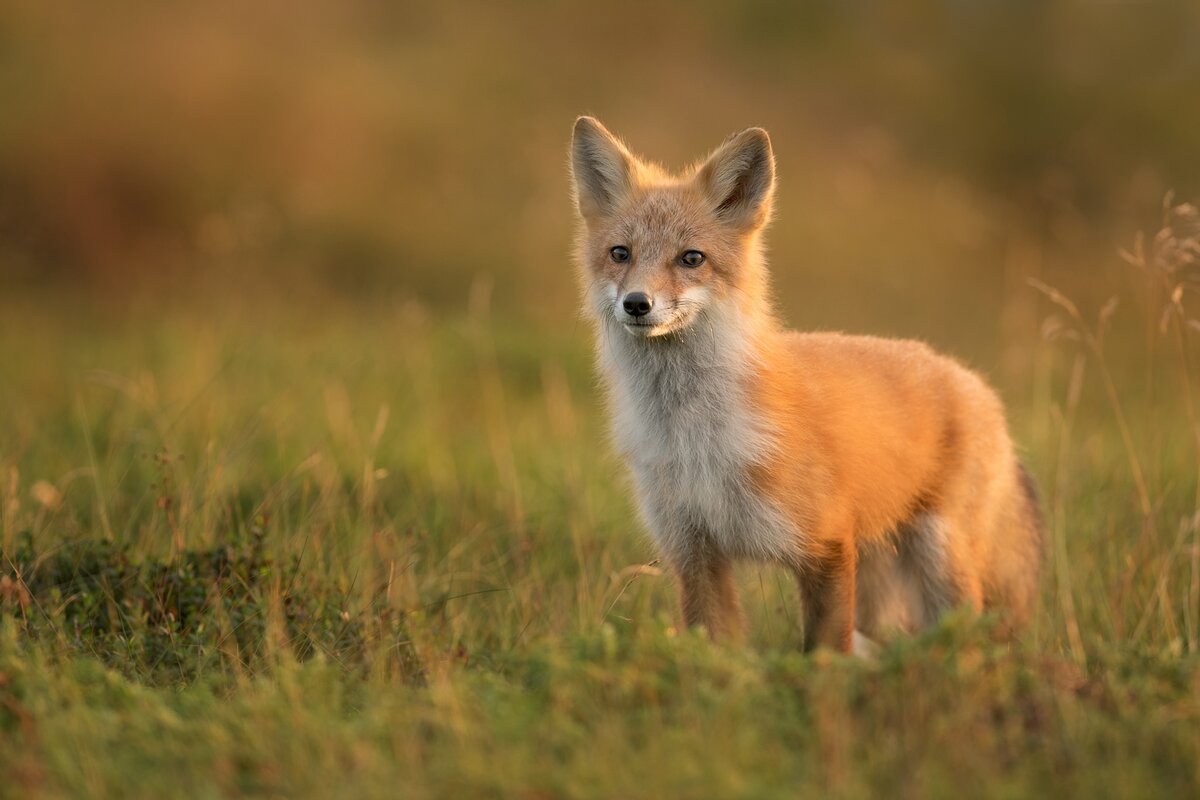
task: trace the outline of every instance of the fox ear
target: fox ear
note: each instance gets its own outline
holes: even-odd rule
[[[740,230],[749,231],[762,227],[769,220],[775,177],[774,157],[769,137],[765,130],[756,127],[747,129],[732,136],[716,150],[698,170],[696,180],[711,201],[715,213],[728,224]]]
[[[618,139],[611,134],[598,120],[589,116],[581,116],[575,121],[571,151],[571,164],[577,206],[581,215],[588,220],[613,213],[632,188],[635,159]]]

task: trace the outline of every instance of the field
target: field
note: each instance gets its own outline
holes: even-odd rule
[[[50,3],[0,11],[0,348],[0,797],[1197,797],[1200,781],[1200,215],[1186,201],[1200,197],[1200,111],[1178,99],[1200,92],[1200,70],[1184,36],[1200,19],[1184,6],[1101,4],[1082,16],[1071,2],[871,14],[830,3],[795,12],[700,3],[680,21],[669,6],[617,3],[585,32],[555,3],[502,13],[480,3],[392,11],[366,2],[313,4],[309,16],[220,2],[172,11]],[[770,128],[781,163],[777,223],[769,236],[780,315],[792,326],[920,337],[982,371],[1006,400],[1014,436],[1041,489],[1049,528],[1039,613],[1017,642],[999,637],[995,620],[956,613],[934,631],[887,644],[875,661],[801,652],[800,602],[787,574],[747,564],[738,575],[751,627],[746,647],[721,646],[678,626],[675,593],[632,509],[625,472],[606,441],[605,414],[568,259],[572,227],[564,163],[571,119],[593,111],[640,149],[680,165],[747,123]],[[669,31],[696,45],[665,60],[655,51]],[[629,59],[579,60],[620,40]]]
[[[875,663],[799,652],[796,600],[783,575],[750,566],[741,575],[754,631],[746,650],[723,648],[676,627],[672,593],[634,519],[618,466],[605,448],[584,326],[562,333],[488,316],[484,286],[466,311],[444,318],[414,305],[371,309],[330,307],[265,319],[246,310],[137,316],[135,327],[98,320],[85,308],[54,316],[36,308],[5,308],[4,565],[0,668],[0,766],[12,795],[130,796],[264,794],[291,796],[790,796],[812,792],[1021,795],[1051,787],[1074,794],[1189,796],[1200,781],[1200,667],[1196,445],[1173,395],[1151,398],[1123,390],[1139,371],[1114,374],[1124,406],[1109,406],[1100,362],[1044,349],[1045,399],[1013,404],[1017,433],[1046,492],[1054,535],[1043,608],[1024,641],[1012,646],[990,637],[988,622],[955,617],[927,636],[890,645]],[[1117,408],[1136,445],[1127,452],[1114,414]],[[1167,385],[1181,377],[1160,349]],[[1073,386],[1058,361],[1084,373]],[[1141,513],[1138,474],[1150,505]]]

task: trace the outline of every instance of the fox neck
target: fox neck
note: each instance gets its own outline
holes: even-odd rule
[[[613,321],[602,322],[599,332],[599,360],[609,386],[613,416],[613,433],[618,445],[634,463],[672,460],[705,442],[707,449],[725,444],[731,464],[756,462],[769,445],[750,400],[762,361],[778,328],[769,313],[750,313],[728,298],[705,309],[688,327],[680,332],[650,339],[634,338]]]

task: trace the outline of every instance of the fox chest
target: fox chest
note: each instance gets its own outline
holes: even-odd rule
[[[787,547],[790,537],[787,526],[773,504],[758,491],[751,477],[752,467],[764,461],[769,445],[769,434],[736,392],[716,384],[703,387],[641,387],[658,391],[618,392],[615,398],[614,435],[631,468],[642,513],[658,545],[670,553],[683,554],[694,547],[714,545],[732,557],[775,558]]]

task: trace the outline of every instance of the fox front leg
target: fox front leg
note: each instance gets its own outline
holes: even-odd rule
[[[733,563],[726,557],[710,554],[692,554],[686,557],[672,559],[677,576],[683,617],[688,626],[704,625],[712,638],[720,640],[740,641],[744,635],[744,624],[733,576]]]
[[[852,652],[854,640],[856,564],[854,548],[844,543],[837,543],[819,556],[793,568],[801,590],[805,618],[804,649],[809,652],[820,645],[844,653]]]

